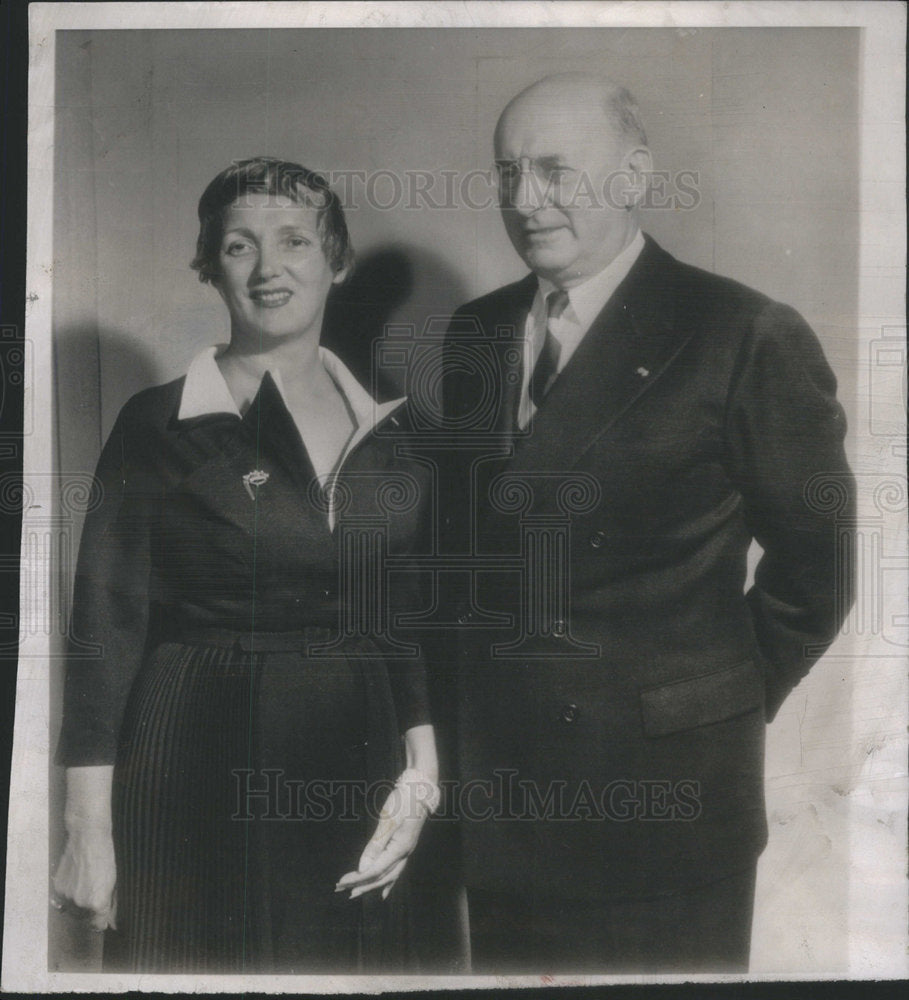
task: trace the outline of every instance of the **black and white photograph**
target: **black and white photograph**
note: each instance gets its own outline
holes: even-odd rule
[[[20,605],[2,640],[19,654],[10,794],[2,988],[26,992],[341,992],[634,982],[900,979],[907,975],[907,553],[905,246],[905,5],[885,3],[209,3],[32,4],[29,11],[27,296],[24,353],[23,474],[0,483],[3,506],[21,510]]]

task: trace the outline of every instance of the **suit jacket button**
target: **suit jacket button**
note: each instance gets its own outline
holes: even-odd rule
[[[572,724],[577,721],[580,715],[580,710],[576,704],[570,703],[563,706],[561,709],[560,715],[563,722],[567,724]]]
[[[464,625],[468,623],[472,620],[472,614],[468,612],[463,612],[458,617],[458,623]]]
[[[564,637],[567,631],[566,621],[560,619],[553,622],[553,634],[558,637]]]
[[[600,548],[604,544],[606,537],[604,532],[599,530],[590,535],[589,543],[592,548]]]

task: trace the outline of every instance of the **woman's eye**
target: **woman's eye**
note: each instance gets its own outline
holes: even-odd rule
[[[248,243],[244,241],[233,241],[226,246],[224,252],[230,256],[240,256],[253,250],[253,247]]]

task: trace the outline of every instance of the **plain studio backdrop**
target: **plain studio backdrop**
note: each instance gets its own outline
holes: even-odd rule
[[[197,233],[196,204],[208,180],[234,160],[258,154],[274,155],[348,178],[340,187],[360,265],[331,312],[332,330],[352,366],[368,379],[370,341],[390,322],[422,330],[427,320],[524,273],[494,206],[470,207],[495,192],[480,173],[466,190],[458,187],[470,171],[490,171],[494,122],[508,98],[547,73],[569,70],[603,71],[629,86],[638,100],[657,170],[666,171],[665,204],[646,211],[643,226],[676,257],[746,283],[797,308],[816,331],[834,368],[854,434],[856,420],[858,207],[858,95],[860,32],[852,29],[382,29],[67,31],[57,33],[53,299],[58,473],[90,473],[120,407],[137,390],[179,376],[200,347],[227,339],[227,314],[216,293],[189,269]],[[850,795],[868,772],[868,750],[854,732],[859,668],[850,661],[848,637],[843,639],[789,699],[769,732],[767,775],[771,841],[760,865],[753,954],[755,972],[843,972],[859,937],[850,913],[850,878],[863,851],[889,851],[901,831],[872,828],[857,836]],[[51,932],[51,969],[91,968],[97,954],[58,924]],[[52,770],[52,855],[61,847],[62,775]],[[59,723],[59,664],[56,660],[51,739]],[[62,594],[71,586],[72,559],[61,561]],[[689,193],[673,198],[679,176]],[[861,947],[876,939],[871,925]]]

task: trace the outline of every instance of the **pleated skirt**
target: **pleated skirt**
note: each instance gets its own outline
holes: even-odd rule
[[[165,642],[152,651],[131,693],[114,780],[114,834],[117,865],[117,930],[105,935],[105,969],[157,973],[346,973],[405,970],[408,950],[406,888],[398,885],[385,905],[374,894],[354,901],[333,890],[338,878],[355,867],[374,826],[383,795],[373,792],[395,774],[396,735],[382,662],[356,655],[315,659],[293,650],[252,654],[235,645]]]

